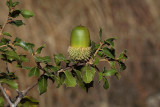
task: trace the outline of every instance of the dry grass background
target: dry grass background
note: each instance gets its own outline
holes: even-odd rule
[[[16,36],[23,38],[23,40],[30,42],[34,42],[38,48],[42,44],[46,44],[47,48],[43,51],[43,55],[53,55],[53,53],[64,53],[67,57],[67,50],[69,43],[69,39],[70,33],[73,27],[80,24],[88,27],[89,28],[92,40],[98,41],[98,33],[99,27],[103,27],[103,38],[107,38],[113,36],[118,38],[116,44],[117,54],[119,54],[123,49],[127,49],[128,51],[129,60],[127,62],[127,70],[122,73],[122,77],[119,81],[114,77],[110,78],[110,83],[111,85],[109,90],[104,90],[101,84],[96,83],[96,86],[87,93],[78,87],[74,88],[68,88],[62,87],[58,89],[50,81],[48,88],[48,92],[40,96],[39,95],[36,88],[32,91],[29,94],[39,99],[40,101],[40,107],[109,107],[159,107],[158,103],[156,99],[160,96],[160,87],[159,83],[160,79],[160,28],[160,0],[17,0],[21,2],[19,8],[22,8],[31,10],[35,13],[35,17],[28,20],[23,20],[27,25],[18,28],[11,26],[6,27],[6,29]],[[15,71],[17,70],[10,65],[10,69],[20,75],[21,75],[19,82],[20,84],[19,88],[23,89],[33,82],[35,78],[26,78],[27,72],[23,71]],[[0,23],[4,23],[3,22],[7,16],[7,8],[5,5],[6,0],[0,0]],[[5,66],[1,63],[0,67],[3,71]]]

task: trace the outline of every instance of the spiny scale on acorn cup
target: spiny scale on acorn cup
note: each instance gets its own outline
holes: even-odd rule
[[[72,30],[70,40],[70,45],[68,49],[69,54],[70,58],[74,59],[75,60],[85,60],[85,61],[89,59],[91,52],[91,43],[90,36],[89,32],[87,28],[83,26],[77,26]]]

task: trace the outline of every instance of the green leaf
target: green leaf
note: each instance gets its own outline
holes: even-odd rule
[[[60,70],[60,67],[58,66],[47,65],[46,67],[52,71],[52,72],[57,73],[58,70]]]
[[[101,72],[97,73],[99,74],[99,81],[101,81],[103,77],[103,73]]]
[[[11,87],[13,89],[17,89],[18,87],[18,85],[15,81],[7,79],[0,79],[1,84],[2,83],[5,83]]]
[[[75,70],[77,79],[77,82],[80,87],[86,91],[85,83],[83,81],[81,76],[81,72],[79,70]]]
[[[35,56],[34,58],[36,62],[47,63],[51,62],[51,60],[50,56],[46,56],[42,57],[38,56]]]
[[[32,67],[34,68],[31,68],[29,73],[28,76],[30,77],[34,75],[38,77],[40,74],[40,72],[38,68],[36,67]]]
[[[118,61],[119,67],[120,65],[120,70],[122,71],[126,69],[126,67],[125,63],[121,62],[123,61]]]
[[[6,5],[8,6],[9,10],[11,10],[12,4],[12,0],[7,0]]]
[[[40,54],[42,50],[45,46],[46,45],[43,45],[37,49],[35,53],[36,54]]]
[[[21,101],[18,105],[18,107],[37,107],[39,103],[39,101],[32,97],[28,96],[24,96]]]
[[[25,42],[21,40],[21,39],[17,37],[14,41],[14,45],[17,46],[19,46],[23,48],[23,49],[29,51],[32,55],[33,53],[34,44]]]
[[[17,20],[13,21],[10,21],[9,24],[14,25],[18,27],[22,25],[23,25],[25,24],[21,21],[23,20]]]
[[[0,42],[0,46],[4,45],[8,45],[10,40],[11,39],[2,38]]]
[[[102,41],[102,28],[100,28],[99,31],[99,37],[101,43]]]
[[[98,51],[97,55],[101,57],[105,56],[104,55],[102,51]]]
[[[48,83],[47,82],[48,77],[44,75],[42,75],[38,80],[38,90],[40,94],[40,95],[46,92],[47,90]]]
[[[98,65],[100,60],[100,58],[96,57],[93,63],[94,65]]]
[[[9,73],[5,72],[1,72],[0,75],[0,79],[4,79],[11,80],[17,79],[17,76],[12,72]]]
[[[29,18],[34,16],[34,13],[28,10],[21,10],[21,15],[25,18]]]
[[[104,70],[103,73],[104,71],[103,75],[105,76],[109,76],[116,75],[114,74],[118,71],[115,69],[111,69],[109,70]]]
[[[27,66],[22,66],[22,69],[29,70],[32,68]]]
[[[116,38],[110,38],[104,41],[104,43],[108,45],[114,46],[114,40],[116,40]]]
[[[103,76],[104,84],[103,85],[104,89],[108,89],[109,88],[109,84],[107,79],[104,77]]]
[[[103,48],[103,53],[109,57],[114,59],[115,58],[114,53],[111,52],[113,51],[108,48]]]
[[[118,73],[115,73],[115,75],[119,81],[121,77],[120,73],[116,72]]]
[[[116,67],[116,62],[114,61],[109,61],[109,63],[112,69],[115,69]]]
[[[13,2],[12,6],[14,7],[20,3],[18,2]]]
[[[57,88],[59,88],[64,82],[64,78],[62,77],[61,79],[59,76],[55,76],[54,74],[54,80],[56,81],[57,85],[56,89]]]
[[[86,83],[90,83],[93,79],[95,72],[96,72],[94,68],[92,67],[86,66],[82,68],[82,72],[84,72],[83,77],[83,81]]]
[[[11,60],[9,61],[18,60],[19,58],[19,57],[15,51],[6,51],[5,54],[7,55],[7,59]]]
[[[94,54],[96,50],[96,45],[94,41],[91,41],[91,49]]]
[[[3,107],[4,105],[4,98],[2,97],[0,97],[0,106]]]
[[[12,37],[10,33],[6,32],[3,32],[3,36],[4,35],[11,37]]]
[[[127,50],[124,50],[120,55],[118,58],[118,60],[123,60],[121,59],[127,60],[128,58],[126,54],[127,52]]]
[[[55,54],[54,57],[54,59],[56,63],[56,65],[60,65],[61,61],[66,61],[66,58],[62,55],[64,54]]]
[[[19,61],[22,62],[28,62],[30,60],[25,56],[27,55],[19,55]]]
[[[20,12],[20,10],[14,10],[14,11],[9,13],[9,16],[13,18],[15,18],[19,16]]]
[[[65,72],[64,72],[66,77],[64,83],[65,83],[67,87],[75,87],[76,85],[76,80],[72,75],[71,73],[66,70]]]

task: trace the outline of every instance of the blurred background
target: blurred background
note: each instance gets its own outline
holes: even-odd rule
[[[119,38],[116,41],[116,53],[118,56],[123,49],[127,49],[129,58],[126,63],[127,63],[127,68],[122,74],[121,72],[122,77],[119,81],[114,77],[109,78],[110,87],[108,90],[104,90],[101,83],[100,84],[96,83],[96,86],[87,93],[79,87],[73,88],[66,88],[62,86],[61,88],[57,89],[55,84],[49,83],[48,92],[40,96],[36,88],[28,93],[37,99],[40,99],[40,103],[39,107],[160,107],[160,60],[160,0],[17,0],[21,2],[18,8],[31,10],[35,13],[35,17],[28,19],[23,19],[26,25],[18,28],[13,26],[8,25],[6,28],[13,36],[19,37],[28,42],[34,42],[37,48],[43,44],[46,44],[47,46],[43,51],[43,55],[47,55],[51,56],[55,53],[64,53],[67,57],[67,49],[69,45],[69,39],[72,28],[80,24],[88,27],[91,35],[91,39],[98,43],[98,37],[99,27],[103,27],[103,38],[115,37]],[[13,66],[9,65],[10,70],[20,75],[19,82],[20,86],[18,87],[22,90],[29,86],[37,78],[27,78],[28,72],[24,71],[17,71]],[[2,24],[7,17],[7,13],[6,0],[0,0],[0,23]],[[1,70],[5,70],[4,66],[1,60],[0,65]]]

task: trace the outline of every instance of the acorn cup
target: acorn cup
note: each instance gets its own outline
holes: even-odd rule
[[[68,49],[69,55],[71,59],[78,60],[83,60],[87,61],[89,59],[91,52],[91,43],[90,36],[89,32],[87,28],[83,26],[77,26],[72,30],[70,40],[70,45]]]

